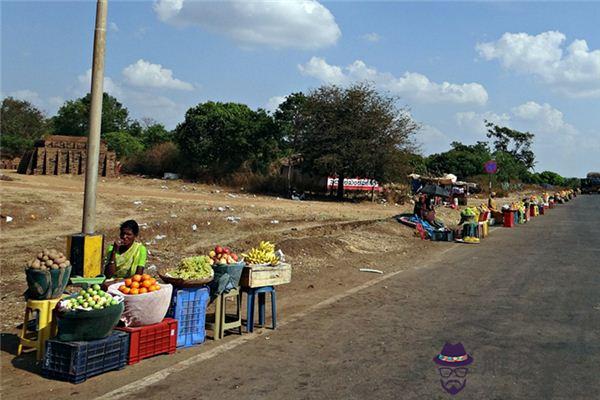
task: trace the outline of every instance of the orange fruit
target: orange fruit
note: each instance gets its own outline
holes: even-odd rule
[[[130,294],[130,288],[126,287],[128,286],[122,285],[119,289],[122,293],[126,294]]]
[[[127,287],[130,287],[132,283],[132,279],[128,278],[129,279],[125,279],[124,282]]]
[[[135,282],[140,282],[142,280],[142,276],[138,274],[134,274],[136,275],[133,275],[132,280]]]
[[[151,281],[151,285],[157,284],[156,283],[156,279],[152,278],[149,279],[150,283]]]
[[[152,289],[152,291],[156,291],[160,289],[160,285],[156,284],[151,287]]]
[[[139,294],[143,294],[148,292],[148,289],[144,287],[143,287],[139,289]]]
[[[131,289],[129,294],[134,295],[140,294],[139,293],[139,289],[137,288],[133,288]]]
[[[150,280],[145,280],[143,281],[141,286],[145,288],[150,288],[152,285],[152,281]]]
[[[136,288],[136,289],[140,287],[140,282],[134,281],[133,283],[132,281],[131,288]]]
[[[143,274],[142,277],[142,281],[151,279],[151,275],[147,274]]]

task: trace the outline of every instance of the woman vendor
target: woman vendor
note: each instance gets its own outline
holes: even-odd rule
[[[127,220],[120,225],[120,240],[113,243],[108,249],[104,272],[107,279],[121,279],[130,277],[136,274],[142,274],[146,263],[147,255],[147,248],[136,239],[139,233],[139,226],[135,220]]]

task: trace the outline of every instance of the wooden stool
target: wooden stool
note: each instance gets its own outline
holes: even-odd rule
[[[19,337],[19,343],[17,351],[17,355],[22,355],[23,347],[36,349],[36,360],[41,360],[44,354],[45,346],[46,341],[57,334],[57,325],[56,321],[53,317],[53,311],[57,304],[62,299],[43,300],[28,300],[26,306],[24,320],[21,334]],[[27,327],[34,312],[37,312],[37,331],[28,331]]]
[[[253,331],[254,323],[254,304],[256,295],[258,295],[259,325],[264,327],[265,323],[265,313],[266,293],[271,293],[272,323],[272,329],[276,329],[276,294],[274,286],[263,286],[265,287],[251,288],[243,288],[243,291],[247,293],[247,319],[246,328],[249,333]]]
[[[224,337],[225,331],[231,329],[238,328],[240,336],[242,334],[241,321],[241,292],[239,286],[238,288],[232,289],[229,292],[220,294],[215,300],[215,313],[212,315],[207,315],[207,323],[205,324],[206,328],[213,330],[213,339],[218,340]],[[236,304],[236,309],[235,314],[226,314],[226,302],[228,298],[235,298]],[[211,322],[208,322],[209,317]]]

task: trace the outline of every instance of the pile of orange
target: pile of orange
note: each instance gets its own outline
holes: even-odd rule
[[[147,293],[156,291],[160,290],[160,286],[154,278],[147,274],[140,275],[136,274],[130,278],[124,279],[124,285],[119,286],[119,290],[124,294],[131,295],[135,295]]]

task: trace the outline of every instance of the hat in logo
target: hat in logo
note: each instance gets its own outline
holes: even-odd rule
[[[445,343],[442,350],[439,355],[433,358],[433,361],[439,365],[450,367],[455,367],[468,365],[473,362],[473,358],[467,354],[462,343],[453,344],[449,343]]]

